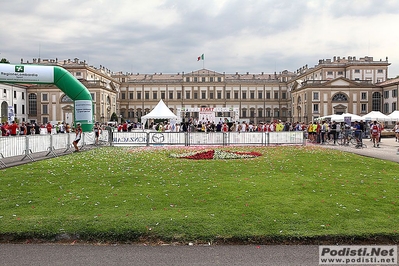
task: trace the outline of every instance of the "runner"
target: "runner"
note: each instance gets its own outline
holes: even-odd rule
[[[371,138],[373,142],[373,147],[375,147],[379,148],[379,144],[380,132],[380,128],[376,121],[374,121],[370,128],[371,134]]]

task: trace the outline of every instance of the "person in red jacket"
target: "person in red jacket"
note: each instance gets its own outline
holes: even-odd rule
[[[372,125],[370,126],[371,136],[371,140],[373,141],[374,147],[380,148],[379,147],[379,140],[380,138],[381,128],[377,122],[378,121],[374,121]]]
[[[229,130],[229,128],[226,122],[224,122],[222,128],[222,132],[227,133]]]
[[[10,126],[9,125],[10,135],[12,136],[16,136],[17,134],[18,124],[14,121],[13,120]]]
[[[46,126],[47,130],[47,133],[50,134],[51,134],[52,128],[52,126],[50,122],[48,122]]]

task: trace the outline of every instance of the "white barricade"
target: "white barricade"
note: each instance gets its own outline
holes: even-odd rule
[[[191,145],[223,145],[226,141],[226,137],[228,136],[223,133],[219,132],[212,133],[214,132],[209,133],[199,132],[195,132],[193,133],[187,133],[188,135],[188,144]]]
[[[3,155],[5,157],[9,157],[22,155],[26,147],[26,138],[23,136],[11,136],[7,137],[0,137],[0,151]]]
[[[268,135],[267,145],[280,144],[303,144],[304,140],[304,136],[302,131],[289,131],[287,132],[269,132]]]
[[[98,140],[114,146],[147,146],[170,145],[180,145],[184,146],[197,145],[252,145],[261,146],[286,144],[305,145],[304,136],[303,132],[298,131],[282,132],[227,132],[229,133],[215,132],[206,133],[202,132],[194,132],[190,133],[184,132],[167,132],[145,131],[119,132],[110,132],[106,130],[102,130]],[[23,155],[28,156],[29,154],[48,151],[56,155],[53,150],[64,149],[66,151],[70,148],[72,143],[75,138],[75,133],[60,133],[58,134],[47,134],[20,136],[16,136],[0,137],[0,153],[4,158]],[[78,146],[91,145],[96,143],[95,132],[84,132],[82,138]]]
[[[151,145],[185,145],[186,141],[186,136],[183,132],[183,134],[179,134],[179,132],[148,132],[148,144]]]
[[[141,146],[164,145],[182,145],[186,146],[195,145],[248,145],[262,146],[284,144],[304,145],[304,137],[303,132],[289,131],[291,132],[230,132],[226,133],[218,132],[211,132],[207,133],[201,132],[193,132],[189,133],[185,132],[142,132],[114,132],[112,139],[112,146]]]
[[[132,131],[134,132],[113,132],[112,145],[117,146],[147,146],[147,142],[148,138],[147,132],[139,131],[141,132]]]

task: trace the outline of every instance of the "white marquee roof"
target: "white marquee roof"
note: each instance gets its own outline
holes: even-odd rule
[[[142,116],[142,121],[143,125],[145,125],[147,120],[150,119],[177,119],[177,117],[165,104],[162,99],[159,102],[151,112],[144,116]]]

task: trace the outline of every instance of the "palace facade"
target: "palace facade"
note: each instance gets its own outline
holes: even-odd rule
[[[146,74],[116,74],[112,76],[120,82],[120,91],[118,99],[120,115],[127,120],[138,121],[142,115],[148,114],[161,98],[168,107],[180,117],[182,121],[191,118],[199,118],[197,113],[186,112],[181,114],[176,113],[177,109],[208,108],[238,108],[240,120],[250,122],[270,121],[275,119],[290,120],[291,115],[290,100],[287,82],[296,75],[287,71],[277,74],[236,73],[232,74],[220,73],[205,69],[187,73],[166,74],[162,73]],[[219,112],[215,116],[231,118],[233,114],[226,112]]]
[[[389,108],[382,110],[388,98],[383,99],[384,91],[390,90],[388,79],[388,57],[384,60],[374,61],[372,57],[358,58],[350,56],[346,58],[334,57],[333,59],[321,60],[314,68],[303,67],[297,71],[297,76],[288,82],[291,94],[292,119],[296,121],[302,121],[307,122],[319,117],[331,114],[353,113],[361,116],[373,111],[383,111],[388,114],[396,109],[396,103],[398,99],[394,97],[390,100],[394,109]]]
[[[102,66],[96,68],[79,59],[58,61],[57,59],[35,59],[31,62],[21,60],[21,64],[55,65],[65,68],[88,88],[93,99],[95,121],[104,122],[110,121],[112,114],[116,114],[117,118],[135,122],[140,121],[142,116],[150,112],[161,99],[183,121],[190,118],[199,118],[196,112],[176,112],[179,110],[200,108],[239,109],[239,120],[256,123],[276,120],[309,122],[319,117],[332,114],[351,113],[363,115],[371,111],[379,111],[388,114],[397,109],[399,79],[388,79],[388,69],[390,64],[387,58],[375,61],[372,57],[357,58],[350,56],[346,58],[321,59],[314,67],[304,66],[294,72],[286,70],[278,73],[221,73],[206,69],[201,69],[193,72],[168,74],[162,73],[114,73]],[[0,96],[2,121],[6,119],[8,106],[13,106],[16,111],[16,117],[21,121],[44,123],[62,121],[73,123],[73,101],[53,85],[22,85],[0,84],[4,91]],[[230,112],[217,112],[216,117],[233,117]]]

